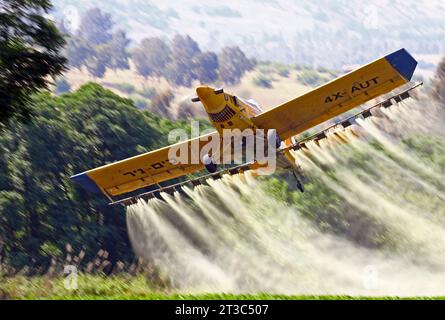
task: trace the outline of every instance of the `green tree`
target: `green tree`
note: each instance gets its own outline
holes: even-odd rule
[[[172,61],[167,65],[165,73],[166,77],[169,82],[177,85],[190,86],[192,81],[196,79],[196,75],[194,71],[195,63],[195,59],[201,52],[201,51],[197,43],[189,36],[176,35],[173,40],[172,45]]]
[[[86,66],[88,70],[93,76],[101,78],[104,74],[107,67],[113,70],[122,69],[128,69],[129,65],[127,48],[130,42],[125,32],[121,30],[112,33],[113,22],[110,14],[102,12],[99,8],[94,8],[89,10],[83,15],[80,28],[77,35],[70,36],[66,52],[70,65],[74,67],[79,68]]]
[[[174,95],[171,90],[168,90],[157,93],[152,99],[151,102],[151,111],[155,112],[157,114],[167,118],[171,118],[172,117],[171,110],[171,103],[174,98]]]
[[[138,74],[144,77],[153,76],[163,76],[165,72],[165,68],[167,64],[171,61],[171,50],[165,41],[160,38],[156,37],[152,37],[143,39],[140,44],[132,53],[132,58],[137,70]]]
[[[47,89],[50,83],[50,79],[62,73],[65,68],[66,59],[61,54],[65,41],[55,26],[53,22],[44,16],[52,7],[50,1],[46,0],[26,1],[10,0],[0,2],[0,125],[6,125],[12,118],[22,121],[29,118],[33,109],[31,95],[43,89]]]
[[[0,137],[0,246],[6,263],[18,269],[27,266],[46,271],[51,258],[62,259],[61,255],[67,243],[71,244],[75,253],[84,248],[87,255],[85,262],[91,261],[99,249],[104,249],[110,252],[109,260],[113,262],[119,260],[130,261],[134,258],[128,241],[124,212],[122,208],[108,206],[105,199],[98,195],[90,194],[71,182],[69,176],[110,162],[119,160],[167,145],[167,130],[174,125],[167,120],[162,120],[149,113],[138,110],[129,99],[120,97],[96,84],[87,84],[74,92],[59,96],[43,93],[35,97],[35,118],[25,124],[15,122]]]
[[[112,40],[112,28],[114,24],[112,18],[110,14],[104,12],[98,8],[92,8],[85,12],[81,19],[78,35],[83,38],[90,43],[94,45],[98,45],[107,43]]]
[[[218,58],[216,54],[212,52],[204,52],[196,55],[193,65],[194,65],[193,69],[197,80],[198,80],[202,83],[212,83],[218,79]]]
[[[93,56],[95,57],[90,57],[86,62],[86,67],[88,71],[93,77],[97,78],[101,78],[105,75],[106,69],[106,61],[101,57]]]
[[[79,68],[85,65],[90,74],[98,78],[102,78],[106,71],[107,67],[114,70],[119,69],[128,69],[129,67],[127,48],[130,41],[122,30],[112,33],[113,22],[110,14],[103,12],[97,8],[92,8],[86,12],[82,17],[81,24],[77,35],[71,37],[68,43],[67,50],[67,56],[71,66]]]
[[[318,86],[326,82],[325,80],[317,71],[313,70],[304,70],[297,76],[297,80],[301,83],[305,85],[310,85],[308,86],[314,87]]]
[[[95,51],[92,45],[84,39],[80,37],[76,36],[71,36],[68,41],[66,49],[66,56],[68,60],[69,65],[75,68],[80,69],[86,62],[89,58],[95,55]]]
[[[97,78],[102,78],[105,74],[107,66],[109,66],[111,58],[110,55],[109,48],[106,44],[104,45],[100,45],[95,48],[95,54],[91,56],[85,61],[85,65],[89,73],[93,76]]]
[[[130,42],[125,32],[121,30],[119,30],[112,35],[111,41],[107,44],[109,55],[108,67],[114,70],[121,69],[129,69],[129,64],[127,48]]]
[[[223,48],[219,57],[219,76],[222,81],[227,84],[234,84],[238,83],[246,71],[250,70],[254,67],[254,63],[244,55],[246,54],[237,46],[227,47]]]
[[[184,59],[184,61],[190,60],[194,57],[201,52],[198,43],[189,36],[188,35],[182,36],[184,35],[175,35],[172,42],[172,46],[173,54],[174,58],[180,59]]]
[[[263,74],[261,74],[259,75],[253,79],[253,83],[258,86],[260,87],[267,88],[272,88],[272,80],[267,76]]]

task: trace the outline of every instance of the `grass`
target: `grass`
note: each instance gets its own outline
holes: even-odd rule
[[[408,298],[392,297],[365,297],[342,295],[276,295],[264,293],[254,294],[228,294],[224,293],[218,294],[182,294],[159,289],[152,285],[145,276],[141,275],[132,276],[128,274],[124,274],[107,277],[102,275],[94,275],[80,274],[78,280],[78,286],[77,290],[69,290],[65,288],[64,283],[65,279],[61,277],[52,278],[47,276],[31,277],[17,276],[0,278],[0,299],[39,299],[98,300],[109,299],[126,300],[130,299],[141,300],[352,300],[363,299],[367,300],[380,299],[388,300],[399,299],[445,299],[445,297],[412,297]]]

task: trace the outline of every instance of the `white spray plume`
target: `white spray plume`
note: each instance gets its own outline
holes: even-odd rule
[[[444,171],[414,152],[400,141],[419,135],[433,135],[445,140],[444,128],[438,119],[439,107],[428,101],[418,102],[412,101],[380,112],[377,117],[357,121],[363,135],[362,139],[351,139],[345,131],[342,138],[350,140],[348,144],[330,146],[336,139],[334,135],[319,143],[308,143],[308,149],[297,152],[309,179],[319,179],[337,199],[342,199],[345,213],[357,212],[385,231],[374,236],[385,238],[391,245],[373,247],[361,245],[341,233],[322,231],[320,225],[303,213],[300,206],[281,202],[266,192],[263,181],[258,181],[249,174],[226,176],[219,180],[209,180],[207,186],[202,185],[191,189],[184,186],[184,194],[162,194],[165,201],[153,199],[146,202],[142,200],[127,209],[127,221],[130,238],[136,254],[152,262],[169,277],[176,290],[194,293],[214,292],[298,294],[340,294],[373,296],[384,295],[412,296],[429,295],[443,295],[445,291],[445,181]],[[353,162],[356,156],[366,157],[363,166],[354,166]],[[355,229],[354,220],[344,219],[347,228]],[[371,143],[378,144],[381,148],[372,147]],[[333,203],[323,203],[328,208]]]

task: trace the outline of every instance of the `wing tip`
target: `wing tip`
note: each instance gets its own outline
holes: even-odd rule
[[[84,172],[71,176],[70,179],[81,186],[86,190],[93,193],[102,194],[102,192],[95,182],[90,178],[86,172]]]
[[[384,57],[390,64],[394,69],[408,81],[411,80],[417,65],[417,62],[405,48],[403,48]]]

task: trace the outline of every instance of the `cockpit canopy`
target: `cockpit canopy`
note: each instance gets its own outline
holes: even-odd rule
[[[252,107],[257,113],[258,114],[262,112],[262,108],[259,104],[258,102],[253,99],[246,99],[239,97],[237,98],[246,104]]]

